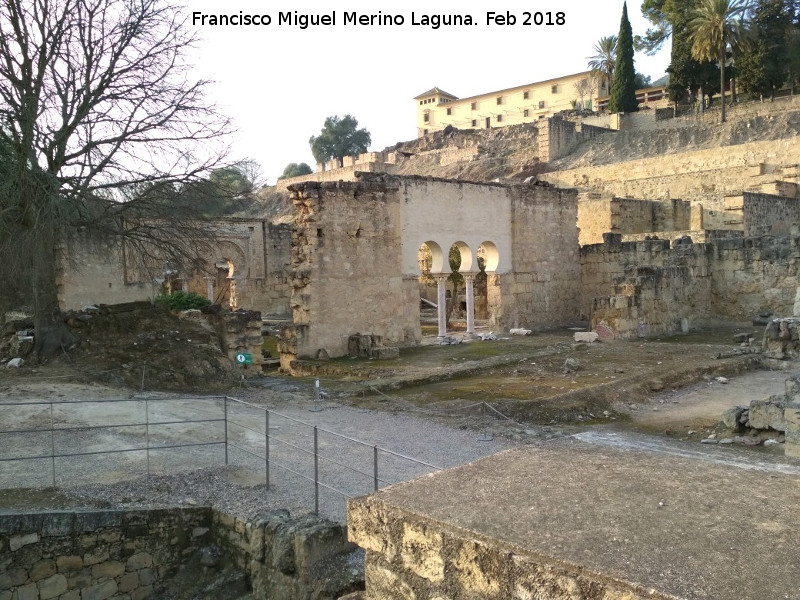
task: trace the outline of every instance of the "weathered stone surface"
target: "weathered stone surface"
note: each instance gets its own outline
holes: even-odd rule
[[[739,406],[730,408],[725,411],[722,419],[725,426],[734,431],[738,431],[741,429],[742,425],[740,418],[745,411],[749,409],[746,407]]]
[[[756,429],[773,429],[779,431],[786,431],[786,424],[784,418],[784,412],[786,404],[785,396],[772,396],[765,400],[755,400],[751,401],[747,426]]]
[[[50,598],[54,598],[67,591],[68,587],[66,577],[61,574],[56,574],[37,583],[41,600],[49,600]]]
[[[39,589],[35,583],[32,583],[19,587],[16,592],[16,600],[39,600],[40,598]]]
[[[9,541],[9,547],[12,552],[16,551],[24,546],[35,543],[39,541],[39,533],[28,533],[28,534],[12,536]]]
[[[153,565],[153,557],[148,553],[138,553],[133,555],[127,560],[126,567],[127,571],[133,571],[149,567]]]
[[[784,413],[784,419],[786,424],[785,437],[785,455],[796,458],[800,458],[800,402],[795,401],[787,403]]]
[[[67,573],[80,571],[83,566],[83,561],[81,557],[73,555],[71,556],[61,556],[56,558],[56,564],[58,571]]]
[[[46,559],[38,562],[32,566],[29,572],[29,578],[35,582],[53,575],[56,573],[56,564],[53,560]]]
[[[592,331],[587,332],[575,332],[573,337],[575,342],[579,342],[592,343],[599,339],[599,333]]]
[[[112,597],[119,590],[115,580],[109,580],[81,590],[81,600],[105,600]]]
[[[117,577],[125,573],[125,566],[123,563],[116,561],[109,561],[92,566],[92,577],[98,579],[106,577],[111,578]]]
[[[136,572],[130,572],[120,577],[118,587],[118,591],[121,593],[127,593],[135,589],[140,585],[138,573]]]

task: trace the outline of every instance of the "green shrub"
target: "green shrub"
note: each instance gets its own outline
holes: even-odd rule
[[[156,297],[156,302],[164,304],[171,310],[182,310],[197,309],[212,304],[208,299],[195,293],[179,291],[168,294],[161,294]]]

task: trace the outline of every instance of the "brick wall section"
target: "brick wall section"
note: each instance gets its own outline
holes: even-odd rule
[[[0,515],[0,600],[46,600],[54,598],[61,600],[102,600],[110,598],[137,600],[156,598],[166,579],[173,575],[187,555],[195,552],[210,542],[212,511],[207,508],[191,508],[142,511],[100,511],[12,514]]]
[[[800,224],[800,199],[760,193],[744,192],[743,197],[743,210],[744,232],[745,236],[755,236],[768,234],[775,235],[788,235],[792,227]]]

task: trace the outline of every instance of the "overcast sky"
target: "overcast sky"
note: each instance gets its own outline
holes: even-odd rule
[[[306,162],[315,168],[307,139],[319,133],[326,116],[352,114],[371,134],[373,151],[416,137],[416,107],[413,97],[435,86],[461,98],[584,71],[598,38],[618,33],[623,1],[611,0],[501,0],[494,2],[440,0],[436,2],[409,1],[317,0],[188,0],[187,10],[208,15],[267,15],[272,19],[269,25],[216,26],[196,24],[203,42],[189,57],[196,65],[196,76],[213,79],[212,98],[224,113],[233,118],[238,131],[231,143],[234,156],[253,159],[261,164],[268,182],[273,184],[288,162]],[[662,77],[669,61],[669,47],[653,57],[636,54],[636,70],[655,79]],[[307,26],[280,23],[280,12],[302,15],[336,15],[336,25]],[[476,24],[435,28],[412,24],[422,22],[425,15],[470,15]],[[403,16],[403,25],[353,25],[345,22],[346,13],[361,15]],[[648,26],[637,0],[627,6],[634,34],[643,34]],[[514,26],[486,21],[489,12],[505,17],[507,12],[517,18]],[[563,13],[564,25],[535,25],[536,18],[557,20],[559,12]]]

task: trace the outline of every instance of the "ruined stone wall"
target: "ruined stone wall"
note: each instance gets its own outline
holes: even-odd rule
[[[612,219],[610,206],[611,200],[606,198],[580,200],[578,203],[578,217],[577,222],[579,230],[579,241],[580,245],[594,244],[602,242],[603,233],[609,232],[613,231]]]
[[[792,225],[800,224],[800,199],[760,193],[744,192],[743,197],[743,212],[744,236],[755,236],[769,234],[778,236],[789,235]]]
[[[213,541],[210,531],[213,512],[207,508],[123,511],[94,511],[10,514],[0,515],[0,595],[4,600],[21,599],[99,600],[106,598],[130,598],[134,600],[157,597],[166,582],[190,556]]]
[[[538,132],[539,160],[543,162],[550,162],[567,155],[579,145],[600,135],[608,134],[610,130],[604,127],[599,127],[583,123],[578,130],[578,123],[558,118],[541,119],[537,124]]]
[[[620,235],[606,234],[604,244],[582,246],[580,253],[582,279],[581,310],[589,316],[593,305],[602,310],[619,309],[613,319],[630,319],[624,328],[631,332],[633,321],[642,319],[650,323],[675,323],[685,317],[699,321],[709,318],[746,322],[767,308],[778,315],[792,315],[798,282],[797,268],[800,257],[800,236],[716,239],[704,244],[679,245],[671,249],[669,240],[622,242]],[[595,298],[606,298],[598,304]],[[689,313],[684,312],[684,307],[691,308]]]
[[[760,311],[768,309],[780,316],[791,316],[794,311],[795,295],[799,284],[798,271],[800,264],[800,237],[795,236],[728,239],[715,242],[709,264],[713,278],[711,303],[712,313],[721,318],[739,321],[749,320]]]
[[[756,188],[777,180],[795,178],[797,156],[800,156],[800,136],[777,140],[756,142],[718,148],[685,152],[604,165],[582,167],[543,174],[539,178],[562,187],[601,191],[605,194],[623,197],[658,199],[684,198],[694,204],[701,203],[706,209],[725,210],[725,196]],[[670,131],[664,131],[661,135],[670,136]]]
[[[310,515],[293,518],[284,510],[268,512],[249,521],[205,507],[144,510],[88,510],[40,513],[0,514],[0,600],[103,600],[108,598],[134,600],[170,597],[201,597],[203,582],[208,583],[222,569],[244,574],[252,589],[253,597],[286,600],[309,597],[332,599],[361,587],[364,575],[358,565],[355,545],[347,542],[344,526]],[[229,581],[227,591],[232,598],[247,592],[246,586]]]
[[[151,299],[160,292],[160,285],[151,279],[140,276],[138,269],[125,260],[125,250],[123,245],[113,242],[97,242],[86,237],[78,236],[67,248],[67,259],[62,263],[58,279],[59,301],[62,310],[79,310],[88,305],[121,303]]]
[[[513,544],[478,535],[447,523],[420,516],[386,504],[375,496],[348,501],[348,531],[350,539],[366,550],[365,569],[365,600],[384,600],[392,598],[447,598],[451,600],[494,600],[548,598],[554,599],[601,598],[605,600],[667,600],[666,596],[653,590],[649,592],[630,584],[540,554],[529,552]]]
[[[419,340],[419,312],[413,318],[406,306],[410,302],[418,306],[418,286],[416,280],[405,280],[401,267],[400,244],[400,197],[396,194],[397,183],[387,185],[382,179],[374,183],[367,182],[309,183],[291,187],[290,191],[296,210],[296,225],[294,230],[291,262],[292,272],[292,302],[295,331],[295,354],[301,357],[315,357],[321,350],[331,357],[347,355],[349,335],[359,333],[379,336],[388,344],[409,344]]]
[[[592,301],[591,326],[594,331],[602,324],[609,328],[622,339],[629,339],[685,332],[697,321],[701,322],[710,316],[711,279],[707,270],[701,271],[695,266],[668,266],[664,267],[635,267],[626,271],[615,286],[614,295],[596,298]]]
[[[608,232],[627,234],[666,232],[689,229],[691,224],[691,203],[676,199],[665,201],[654,201],[625,198],[581,200],[578,205],[578,226],[580,230],[580,245],[599,243],[602,241],[602,234]]]
[[[263,220],[241,219],[222,219],[208,224],[219,237],[212,243],[201,244],[201,255],[196,258],[206,263],[206,271],[191,274],[181,273],[174,275],[176,281],[185,282],[187,290],[208,297],[208,280],[214,284],[213,294],[216,299],[221,287],[213,273],[216,265],[229,260],[234,264],[234,277],[238,306],[260,311],[268,315],[288,316],[290,291],[287,278],[291,238],[291,225],[274,225]],[[122,242],[97,243],[87,238],[79,238],[67,248],[68,257],[62,265],[59,278],[59,298],[63,310],[78,310],[87,305],[116,303],[149,300],[159,294],[164,280],[163,265],[151,272],[141,268],[129,248]]]
[[[578,231],[575,224],[577,213],[577,196],[574,190],[559,190],[534,186],[519,186],[508,189],[511,196],[511,210],[513,261],[511,272],[501,276],[503,316],[498,322],[505,330],[514,327],[538,328],[569,322],[579,316],[580,266],[578,258]]]

